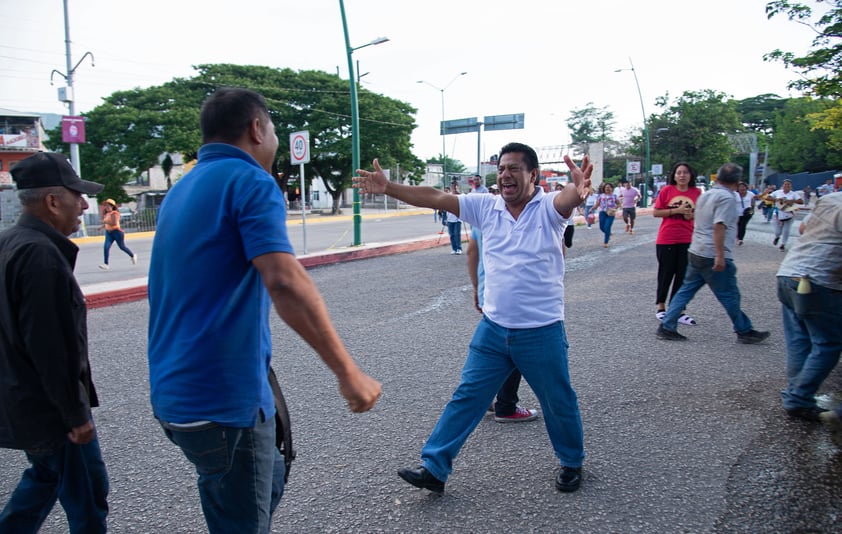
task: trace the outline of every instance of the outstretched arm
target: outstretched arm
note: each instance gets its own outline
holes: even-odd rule
[[[338,379],[340,392],[353,412],[365,412],[373,407],[381,392],[381,384],[363,372],[348,352],[334,328],[323,300],[316,286],[303,267],[293,255],[282,253],[269,253],[254,258],[252,262],[259,272],[280,317],[286,323],[313,348]]]
[[[593,170],[593,166],[590,162],[588,156],[585,156],[580,167],[575,164],[569,156],[565,155],[564,160],[570,170],[570,174],[571,182],[554,198],[554,206],[557,212],[565,218],[569,218],[572,214],[573,210],[587,198],[589,188],[591,184],[591,175]]]
[[[442,192],[432,187],[410,186],[389,181],[382,170],[377,159],[373,160],[374,171],[368,171],[361,169],[357,169],[357,176],[353,178],[354,187],[359,189],[362,193],[384,194],[415,206],[437,209],[442,209],[458,216],[459,212],[458,196]]]

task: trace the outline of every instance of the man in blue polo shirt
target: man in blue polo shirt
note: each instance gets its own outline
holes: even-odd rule
[[[279,143],[264,98],[251,90],[221,87],[203,104],[200,119],[203,142],[196,166],[171,189],[161,207],[153,247],[148,283],[150,311],[148,351],[152,408],[167,435],[196,467],[202,507],[210,533],[269,532],[271,516],[283,493],[285,465],[275,445],[274,401],[268,378],[271,358],[270,305],[274,306],[280,317],[312,346],[339,380],[339,389],[353,412],[369,411],[379,397],[381,385],[360,370],[337,335],[317,288],[295,256],[287,237],[285,203],[270,173]]]
[[[580,169],[565,155],[572,182],[561,191],[548,193],[535,185],[540,178],[537,154],[530,146],[512,142],[502,148],[498,161],[497,183],[501,195],[449,195],[430,187],[409,186],[389,181],[375,159],[373,172],[359,170],[354,184],[366,193],[386,194],[413,205],[449,211],[479,229],[483,237],[482,259],[487,282],[484,289],[483,317],[471,342],[461,381],[422,450],[422,465],[416,468],[404,468],[398,471],[399,476],[414,486],[442,494],[456,455],[479,422],[499,388],[515,368],[519,369],[539,399],[550,439],[561,466],[554,482],[559,491],[572,492],[579,488],[584,457],[583,432],[577,398],[570,382],[564,321],[564,262],[562,247],[564,230],[577,206],[584,200],[593,167],[586,156]]]

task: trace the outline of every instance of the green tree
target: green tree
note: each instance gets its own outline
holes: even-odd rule
[[[833,104],[808,117],[812,128],[827,132],[826,142],[830,151],[842,152],[842,0],[816,0],[816,4],[828,5],[828,10],[823,14],[817,16],[811,6],[802,3],[779,0],[766,4],[766,12],[769,19],[779,15],[785,15],[792,21],[810,28],[815,34],[809,53],[799,57],[791,52],[785,52],[777,49],[763,57],[766,61],[781,61],[798,74],[799,78],[790,83],[790,87],[804,91],[811,96],[831,98]]]
[[[426,159],[426,165],[435,164],[440,165],[444,163],[448,175],[465,173],[467,169],[461,161],[452,159],[448,156],[438,154],[437,156]],[[445,180],[447,186],[450,182],[450,179]]]
[[[763,56],[766,61],[781,61],[799,74],[799,79],[790,83],[790,87],[822,97],[842,97],[842,0],[814,0],[819,4],[829,5],[829,10],[816,19],[813,12],[813,8],[805,4],[786,0],[777,0],[766,4],[767,19],[784,14],[790,20],[810,28],[816,35],[812,42],[811,49],[805,56],[797,57],[793,52],[785,52],[778,49]]]
[[[311,162],[305,166],[306,179],[321,177],[334,200],[334,212],[338,211],[341,193],[352,184],[350,100],[348,84],[335,75],[317,71],[297,71],[258,66],[216,64],[196,66],[197,76],[187,79],[178,78],[160,86],[115,93],[86,115],[87,143],[82,146],[82,170],[86,178],[106,184],[106,190],[115,191],[156,164],[162,153],[181,153],[186,161],[195,159],[201,143],[199,115],[202,102],[220,86],[248,87],[265,95],[279,139],[279,148],[273,169],[284,193],[288,179],[297,179],[298,167],[290,165],[289,132],[309,130],[311,143]],[[378,156],[384,167],[398,164],[410,174],[418,174],[424,165],[411,152],[410,134],[416,126],[413,117],[416,110],[408,104],[361,89],[359,94],[361,163],[365,164]]]
[[[814,99],[804,97],[787,100],[783,110],[776,114],[775,127],[775,134],[771,141],[769,149],[769,164],[780,171],[792,173],[821,171],[842,166],[842,152],[832,149],[828,144],[829,131],[814,129],[811,117],[834,107],[834,103],[828,99]]]
[[[736,110],[740,117],[740,121],[748,131],[769,135],[773,133],[775,114],[783,109],[786,102],[787,101],[774,94],[763,94],[757,96],[736,101]]]
[[[739,116],[736,110],[736,102],[728,99],[724,93],[708,89],[700,91],[687,91],[672,103],[668,95],[657,98],[656,105],[664,111],[649,118],[650,144],[653,163],[663,163],[666,169],[678,161],[687,161],[701,174],[708,175],[715,172],[720,165],[731,160],[734,155],[734,150],[727,135],[743,131]],[[633,137],[631,141],[632,147],[642,147],[644,142],[638,137]]]
[[[609,111],[607,107],[597,108],[592,102],[588,102],[585,107],[572,110],[567,120],[567,125],[570,131],[573,144],[588,144],[593,142],[608,141],[611,137],[615,123],[613,112]]]

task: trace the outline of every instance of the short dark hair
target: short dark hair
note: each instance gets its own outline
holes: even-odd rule
[[[742,180],[743,170],[741,166],[733,163],[726,163],[721,166],[717,172],[717,176],[716,181],[725,184],[734,184]]]
[[[669,174],[667,182],[668,185],[676,185],[675,175],[677,171],[680,166],[685,166],[688,170],[691,176],[690,180],[688,184],[691,188],[696,186],[696,179],[697,175],[696,172],[690,164],[686,162],[676,162],[673,166]]]
[[[266,119],[270,116],[265,99],[262,95],[249,89],[232,87],[220,87],[203,103],[200,116],[200,125],[203,143],[215,142],[234,143],[247,131],[253,119],[257,118]]]
[[[520,153],[523,155],[523,159],[527,166],[527,171],[531,171],[539,168],[539,164],[537,154],[530,146],[520,143],[512,142],[514,143],[509,143],[502,147],[499,154],[498,161],[501,159],[504,154],[511,153]]]

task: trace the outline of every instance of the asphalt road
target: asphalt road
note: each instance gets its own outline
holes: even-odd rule
[[[152,248],[153,233],[130,233],[126,233],[126,244],[139,258],[138,265],[132,265],[130,257],[113,244],[110,251],[109,271],[103,271],[98,267],[103,261],[103,237],[77,239],[80,249],[75,272],[77,279],[82,286],[107,282],[113,282],[146,277]],[[342,250],[353,246],[354,237],[352,217],[347,209],[345,214],[336,216],[308,216],[303,223],[299,215],[291,215],[288,222],[288,235],[297,256],[321,252]],[[363,210],[361,228],[362,243],[367,244],[433,236],[442,228],[440,223],[433,222],[432,210],[412,208],[398,211]],[[447,242],[448,237],[445,231],[441,241]]]
[[[319,267],[310,271],[323,293],[339,333],[365,370],[383,382],[383,397],[371,413],[351,414],[343,404],[331,374],[308,347],[274,317],[275,366],[290,406],[298,455],[284,499],[273,519],[273,533],[371,532],[792,533],[839,532],[842,518],[842,455],[821,426],[786,418],[777,395],[784,382],[784,344],[774,276],[783,254],[771,245],[771,226],[753,220],[745,243],[736,253],[744,309],[758,328],[773,331],[768,342],[758,346],[737,345],[725,312],[705,288],[687,308],[699,326],[678,328],[691,339],[683,344],[655,339],[655,218],[641,217],[635,236],[627,236],[618,220],[611,248],[602,249],[599,230],[578,227],[568,258],[566,313],[572,378],[580,399],[587,455],[581,491],[559,494],[552,485],[558,467],[541,421],[503,426],[488,418],[479,425],[457,459],[443,497],[410,487],[396,476],[397,468],[418,463],[421,447],[458,382],[466,348],[479,316],[473,309],[464,256],[450,256],[447,247]],[[110,525],[112,532],[192,533],[205,531],[191,466],[155,423],[149,407],[146,359],[147,303],[137,302],[89,312],[91,363],[103,406],[94,411],[112,486]],[[0,503],[5,503],[26,463],[21,452],[0,449]],[[68,531],[58,504],[41,531],[48,534]],[[530,408],[538,404],[526,384],[521,387],[521,403]],[[828,393],[842,389],[842,379],[837,371],[826,384]]]

